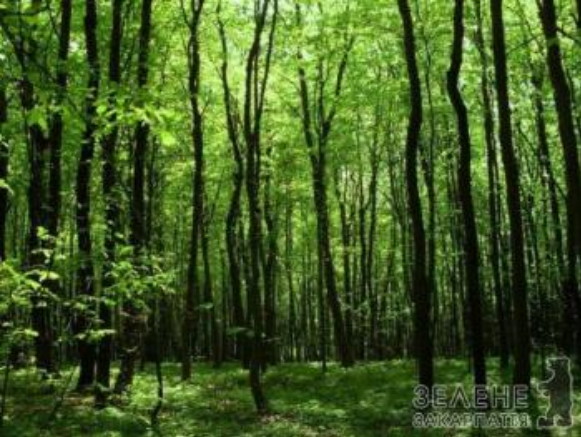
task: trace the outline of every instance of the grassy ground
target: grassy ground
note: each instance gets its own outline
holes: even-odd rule
[[[166,397],[157,429],[149,427],[149,414],[156,401],[156,387],[153,369],[138,375],[129,404],[122,407],[109,407],[100,411],[92,409],[92,396],[68,393],[55,417],[50,417],[56,401],[68,379],[67,374],[52,386],[43,385],[31,371],[21,371],[12,375],[4,427],[0,431],[1,437],[72,436],[152,436],[159,435],[168,437],[213,436],[273,436],[282,437],[337,436],[368,437],[375,436],[463,436],[476,435],[468,430],[418,430],[411,427],[414,366],[411,361],[392,361],[362,365],[346,370],[332,365],[324,376],[318,365],[288,364],[269,369],[265,377],[265,387],[273,414],[259,419],[253,412],[253,406],[248,387],[246,373],[235,364],[229,364],[218,370],[199,364],[192,383],[182,384],[179,378],[179,367],[173,363],[164,365]],[[471,378],[464,361],[438,361],[436,375],[439,382],[444,384],[469,383]],[[581,395],[576,390],[576,426],[567,430],[553,431],[552,436],[581,437]],[[490,436],[545,435],[534,431],[520,431],[503,429],[480,434]],[[491,381],[500,383],[501,376],[491,371]],[[546,404],[541,403],[539,408],[544,409]]]

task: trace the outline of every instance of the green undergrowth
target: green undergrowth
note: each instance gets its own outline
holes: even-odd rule
[[[319,364],[285,364],[270,368],[265,376],[264,383],[272,413],[260,418],[254,413],[246,372],[235,363],[226,364],[217,370],[206,364],[196,365],[192,383],[180,382],[179,364],[164,364],[165,399],[159,418],[159,424],[154,430],[149,423],[150,412],[156,401],[156,382],[152,366],[137,375],[130,399],[102,410],[94,410],[92,396],[68,391],[56,414],[51,414],[65,384],[75,382],[65,371],[61,379],[48,383],[40,381],[32,371],[18,371],[11,376],[4,428],[0,429],[1,437],[72,436],[165,436],[169,437],[212,436],[274,436],[278,437],[341,436],[363,437],[380,436],[516,436],[525,435],[581,437],[581,397],[576,390],[576,427],[550,434],[524,430],[488,430],[479,434],[470,430],[418,430],[411,426],[413,411],[411,404],[415,382],[414,362],[394,359],[393,361],[362,364],[350,369],[343,369],[332,363],[324,375]],[[471,375],[464,360],[441,360],[437,362],[436,377],[439,383],[452,385],[460,383],[470,385]],[[491,362],[489,375],[492,383],[500,383],[503,379]],[[539,409],[546,406],[539,400]]]

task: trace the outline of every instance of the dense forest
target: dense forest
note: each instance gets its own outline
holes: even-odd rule
[[[425,387],[430,395],[438,385],[525,387],[533,417],[543,413],[547,404],[537,383],[559,372],[549,364],[554,357],[568,357],[569,383],[581,368],[581,0],[0,0],[0,435],[333,436],[414,435],[414,387]],[[564,410],[547,413],[571,437],[581,432],[567,408],[581,397],[577,382]],[[551,434],[534,428],[477,430],[483,435]],[[431,429],[417,435],[467,435],[468,430]]]

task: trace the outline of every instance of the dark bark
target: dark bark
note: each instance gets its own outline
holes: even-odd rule
[[[503,0],[491,0],[490,6],[492,26],[494,62],[499,120],[499,135],[502,159],[504,165],[510,232],[512,271],[511,280],[514,326],[514,354],[515,364],[512,382],[529,386],[531,373],[530,354],[530,336],[527,291],[524,251],[523,231],[519,168],[513,145],[511,113],[508,90],[508,80],[504,23],[502,6]]]
[[[266,359],[269,364],[275,364],[279,361],[278,346],[276,337],[277,325],[277,316],[276,312],[277,268],[278,247],[277,238],[277,226],[276,211],[273,211],[273,185],[272,181],[273,177],[273,169],[270,165],[266,171],[264,179],[264,220],[266,228],[266,239],[264,260],[263,262],[265,294],[264,300],[265,310],[265,336],[267,344]],[[273,148],[269,146],[266,152],[266,156],[269,162],[271,161]]]
[[[268,404],[263,391],[260,372],[265,363],[263,334],[264,326],[261,279],[261,253],[263,241],[262,224],[262,217],[260,201],[261,161],[261,125],[266,87],[270,71],[270,65],[274,39],[274,34],[278,12],[278,0],[273,0],[270,28],[264,62],[264,71],[262,77],[259,77],[259,64],[261,52],[261,43],[262,35],[265,29],[270,4],[270,0],[265,0],[258,4],[253,41],[246,59],[244,107],[243,112],[243,128],[246,147],[246,191],[248,203],[249,224],[248,229],[249,263],[249,278],[247,291],[248,299],[248,322],[252,333],[249,372],[249,381],[255,405],[259,414],[265,414],[268,410]]]
[[[337,69],[337,74],[334,91],[335,102],[327,113],[324,104],[324,89],[325,83],[320,73],[318,78],[319,98],[315,104],[310,101],[305,69],[303,65],[303,56],[299,49],[297,56],[299,65],[298,69],[300,100],[301,104],[303,132],[308,149],[311,163],[313,196],[317,219],[319,252],[323,258],[324,281],[327,292],[327,297],[333,320],[333,328],[337,350],[341,364],[345,367],[353,365],[354,361],[352,346],[347,339],[345,324],[336,282],[335,270],[329,235],[330,227],[326,182],[326,148],[331,130],[333,120],[336,114],[336,100],[340,97],[349,54],[354,41],[351,37],[344,49],[343,55]],[[301,12],[297,3],[296,7],[298,24],[301,25]],[[321,124],[316,128],[312,127],[315,116],[314,111]],[[319,61],[319,72],[322,67],[322,61]]]
[[[8,210],[8,197],[9,189],[3,184],[7,184],[9,155],[9,147],[7,139],[0,134],[0,185],[0,212],[0,263],[6,259],[6,221]],[[8,101],[4,84],[0,84],[0,132],[8,120]]]
[[[91,170],[96,138],[96,111],[99,92],[100,71],[97,36],[97,6],[95,0],[87,0],[86,4],[84,24],[87,62],[89,67],[87,88],[88,92],[85,101],[85,114],[86,124],[82,139],[82,143],[76,178],[76,218],[79,261],[79,266],[77,274],[77,292],[80,300],[85,307],[77,316],[75,332],[82,337],[78,341],[80,364],[80,372],[78,382],[78,388],[84,388],[94,383],[96,351],[95,346],[88,338],[89,331],[94,328],[90,319],[90,314],[94,309],[94,270],[92,256],[91,223],[90,219],[91,207]]]
[[[565,309],[563,312],[561,344],[565,351],[571,352],[573,348],[573,341],[575,333],[569,327],[574,325],[575,309],[566,293],[567,287],[567,275],[563,247],[563,238],[561,224],[561,215],[558,194],[557,182],[555,178],[549,147],[545,117],[545,106],[543,100],[543,72],[533,70],[531,81],[534,91],[533,101],[535,112],[535,121],[538,144],[538,156],[539,164],[542,170],[543,183],[548,191],[550,212],[553,226],[554,256],[560,281],[561,295]]]
[[[484,41],[482,17],[480,0],[474,0],[477,19],[477,26],[475,38],[482,68],[481,77],[481,90],[483,109],[487,164],[488,188],[488,209],[490,228],[490,236],[489,240],[490,248],[489,256],[492,272],[492,286],[495,299],[495,307],[498,329],[498,337],[500,366],[503,370],[509,367],[509,343],[505,302],[502,284],[499,258],[500,254],[500,222],[498,218],[499,214],[499,184],[498,179],[499,175],[496,144],[494,130],[494,123],[491,94],[488,73],[488,58]]]
[[[403,24],[404,34],[403,38],[408,77],[410,85],[410,103],[411,107],[406,142],[406,178],[408,193],[408,206],[412,221],[413,253],[412,283],[411,287],[414,310],[415,351],[419,366],[419,383],[431,388],[433,384],[433,344],[431,332],[431,300],[428,288],[426,268],[426,244],[425,231],[423,223],[421,202],[419,194],[417,168],[417,157],[420,139],[422,120],[422,108],[421,85],[417,68],[415,40],[411,12],[407,0],[398,0],[398,6]]]
[[[115,251],[119,226],[119,220],[116,153],[119,130],[117,122],[117,114],[116,109],[118,88],[121,82],[121,51],[123,34],[122,23],[122,14],[123,0],[112,0],[112,25],[109,44],[109,57],[108,76],[110,87],[108,101],[108,108],[111,114],[108,120],[111,129],[103,139],[102,146],[102,191],[105,204],[105,257],[102,278],[103,292],[106,296],[108,290],[114,283],[112,275],[113,264],[115,260]],[[112,348],[112,336],[108,334],[103,336],[98,345],[97,364],[97,383],[104,389],[109,389],[110,383]],[[99,316],[102,329],[112,329],[112,312],[110,306],[102,300],[99,307]],[[102,404],[104,400],[102,395],[95,400]]]
[[[581,299],[578,288],[577,269],[581,255],[581,175],[573,113],[572,96],[563,65],[558,35],[557,20],[554,0],[544,0],[539,3],[541,21],[547,46],[546,53],[546,59],[550,78],[553,89],[553,95],[557,117],[559,134],[563,151],[565,165],[567,226],[567,277],[564,287],[564,293],[571,306],[576,309],[577,321],[577,337],[576,352],[580,363],[581,360]]]
[[[134,257],[134,267],[140,275],[145,271],[143,264],[144,260],[147,240],[146,234],[145,173],[146,156],[148,147],[150,127],[146,120],[139,120],[135,129],[135,146],[133,152],[133,164],[130,230],[130,242],[133,247]],[[123,393],[132,385],[135,368],[135,363],[139,354],[140,332],[143,327],[142,314],[133,298],[128,298],[123,303],[123,340],[120,371],[115,384],[115,393]],[[150,48],[152,0],[143,0],[141,10],[141,23],[139,33],[139,41],[137,75],[137,89],[142,93],[146,91],[149,75],[149,54]]]
[[[194,160],[195,166],[193,180],[192,221],[190,239],[190,247],[187,280],[187,289],[185,299],[185,313],[182,331],[182,380],[189,380],[191,376],[191,357],[197,338],[198,308],[200,301],[200,283],[198,271],[198,254],[202,231],[204,215],[204,193],[203,168],[204,164],[203,151],[204,144],[203,129],[203,122],[199,99],[200,85],[200,60],[199,29],[201,12],[204,4],[204,0],[197,2],[193,0],[191,4],[192,16],[189,22],[188,65],[189,73],[188,87],[190,104],[192,112],[192,129],[191,134],[194,150]]]
[[[39,236],[40,228],[47,229],[46,180],[45,175],[48,147],[48,142],[39,123],[25,121],[30,176],[27,195],[28,199],[28,232],[26,246],[26,267],[31,270],[44,268],[47,260],[42,250],[44,245]],[[34,25],[24,33],[24,29],[20,26],[19,33],[14,42],[16,57],[21,68],[21,77],[19,81],[19,89],[22,108],[25,112],[29,113],[37,107],[37,95],[31,77],[36,68],[38,45],[35,34],[36,26]],[[47,374],[53,373],[55,369],[53,350],[53,334],[50,324],[50,318],[52,305],[47,296],[36,292],[32,297],[31,324],[37,334],[35,340],[36,367]],[[30,0],[31,13],[38,13],[42,6],[41,0]],[[39,274],[33,274],[32,278],[40,282]]]
[[[480,268],[479,249],[472,192],[471,161],[471,142],[467,109],[460,91],[458,81],[463,60],[464,14],[464,0],[455,0],[454,17],[454,32],[451,57],[451,62],[447,75],[447,87],[449,96],[457,116],[458,134],[458,140],[460,151],[458,171],[458,181],[459,199],[462,211],[464,234],[464,249],[465,277],[470,313],[472,358],[474,369],[474,383],[478,385],[486,385],[486,370],[482,318],[482,305],[480,279]]]
[[[72,4],[71,0],[61,0],[61,17],[59,39],[57,73],[56,81],[57,89],[55,94],[54,103],[56,109],[52,116],[50,127],[49,140],[50,154],[49,171],[50,177],[49,182],[48,205],[48,230],[51,236],[56,238],[58,230],[58,221],[60,212],[61,196],[61,152],[63,128],[63,109],[62,107],[67,90],[68,80],[68,69],[67,65],[69,51],[71,28]]]
[[[245,340],[245,336],[242,330],[245,325],[245,318],[242,300],[242,284],[240,260],[240,248],[238,243],[237,230],[241,214],[241,196],[244,178],[244,158],[240,147],[239,122],[232,99],[228,77],[228,51],[224,25],[219,15],[218,17],[218,26],[222,49],[221,78],[228,136],[231,145],[234,162],[232,174],[232,189],[225,226],[225,235],[229,274],[234,328],[237,332],[236,339],[235,353],[238,358],[242,358],[242,352]]]

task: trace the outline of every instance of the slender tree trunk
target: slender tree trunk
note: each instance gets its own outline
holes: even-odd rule
[[[191,133],[194,150],[194,158],[195,166],[193,179],[192,222],[188,271],[187,290],[185,300],[185,315],[182,330],[182,380],[189,380],[191,376],[191,364],[192,354],[197,338],[198,311],[197,307],[200,302],[200,281],[198,275],[198,261],[199,244],[202,237],[204,198],[204,183],[203,178],[204,154],[203,120],[199,102],[200,78],[199,26],[204,0],[194,1],[191,2],[192,15],[189,25],[190,31],[188,49],[188,57],[189,79],[188,83],[189,97],[192,114],[192,129]]]
[[[578,288],[577,271],[578,263],[581,253],[581,175],[573,115],[572,96],[563,65],[557,29],[557,21],[554,0],[544,0],[539,2],[541,23],[547,44],[547,62],[549,74],[553,89],[553,95],[557,117],[559,133],[563,150],[567,190],[566,197],[567,225],[567,252],[568,268],[564,293],[572,307],[576,309],[577,317],[577,338],[576,351],[580,364],[581,362],[581,299]]]
[[[240,149],[239,126],[234,111],[228,77],[228,50],[224,26],[219,14],[220,10],[218,10],[218,26],[222,49],[222,55],[221,76],[228,136],[231,144],[234,161],[234,166],[232,174],[232,183],[233,187],[226,218],[225,231],[226,246],[232,303],[233,321],[236,331],[235,356],[242,359],[246,335],[242,331],[246,325],[242,297],[242,284],[240,260],[240,251],[238,240],[237,231],[241,214],[241,197],[244,179],[244,159]]]
[[[484,127],[486,146],[488,185],[488,200],[490,231],[490,252],[489,256],[492,272],[492,286],[495,299],[495,308],[498,327],[500,366],[503,370],[509,367],[509,347],[506,312],[502,287],[499,258],[500,254],[500,223],[498,219],[499,212],[498,195],[499,191],[498,182],[498,169],[496,145],[494,130],[494,122],[490,88],[488,74],[488,58],[484,41],[481,6],[481,0],[474,0],[477,22],[477,26],[475,39],[481,62],[481,92],[483,104]]]
[[[135,129],[135,146],[133,152],[132,196],[130,208],[130,242],[133,247],[134,255],[134,266],[138,274],[144,273],[147,269],[143,266],[145,255],[147,238],[146,234],[145,185],[145,165],[150,127],[147,120],[139,120]],[[132,297],[123,301],[123,340],[120,369],[115,386],[115,393],[123,393],[132,385],[135,369],[135,363],[139,354],[140,336],[143,326],[142,315]],[[139,33],[139,41],[137,79],[138,90],[142,93],[146,91],[149,74],[149,58],[151,31],[152,0],[143,0],[141,11],[141,23]]]
[[[44,268],[46,261],[43,249],[43,242],[39,236],[39,232],[41,228],[47,229],[46,198],[46,181],[45,175],[48,147],[48,142],[39,123],[25,119],[30,177],[28,188],[28,231],[26,249],[26,267],[31,270]],[[53,353],[53,333],[50,326],[51,304],[47,296],[36,292],[32,297],[31,324],[36,333],[35,342],[36,367],[46,374],[54,373],[55,369]],[[22,76],[20,80],[20,97],[23,110],[29,114],[37,107],[37,97],[34,85],[31,79],[31,73],[37,62],[38,43],[35,38],[36,25],[33,25],[26,35],[20,34],[16,43],[16,55],[22,71]],[[38,0],[30,0],[31,13],[36,13],[42,8],[42,2]],[[38,275],[32,276],[41,283]]]
[[[512,382],[529,386],[531,373],[530,354],[530,337],[526,275],[524,259],[524,248],[519,169],[513,145],[511,111],[509,100],[504,22],[503,17],[503,0],[490,0],[493,42],[494,63],[499,119],[499,136],[504,167],[506,185],[511,245],[512,277],[512,299],[514,315],[514,354],[515,364]]]
[[[464,0],[455,0],[454,17],[454,36],[451,57],[451,63],[447,75],[447,85],[449,96],[457,116],[458,132],[458,138],[460,153],[458,172],[458,182],[459,196],[462,212],[464,231],[464,250],[466,290],[467,290],[470,313],[472,358],[474,369],[474,382],[478,385],[486,385],[486,371],[482,319],[482,305],[481,298],[479,249],[472,193],[471,160],[471,141],[469,129],[468,112],[459,88],[458,81],[463,59],[463,49],[464,27],[463,19],[464,13]]]
[[[271,0],[265,0],[257,3],[257,13],[255,22],[254,37],[246,60],[244,105],[243,114],[243,128],[246,147],[246,191],[248,203],[249,224],[248,229],[249,264],[249,279],[247,291],[248,301],[248,322],[252,333],[249,369],[249,382],[255,405],[259,415],[268,412],[268,404],[262,388],[261,371],[265,363],[263,334],[264,328],[264,310],[262,302],[261,271],[261,253],[263,241],[262,230],[262,218],[260,202],[261,158],[261,123],[264,107],[264,102],[266,87],[269,75],[271,58],[274,41],[274,34],[278,12],[278,0],[273,0],[272,7],[271,24],[265,56],[264,65],[264,72],[261,79],[258,74],[261,49],[261,39],[265,26]]]
[[[554,173],[549,147],[545,117],[545,108],[542,95],[543,81],[543,73],[539,71],[532,74],[531,82],[534,89],[534,95],[533,100],[535,112],[535,122],[537,134],[538,146],[538,154],[539,164],[542,169],[543,181],[547,188],[549,199],[549,204],[553,227],[554,255],[560,282],[561,294],[564,307],[562,325],[562,336],[561,343],[565,350],[572,351],[574,334],[569,327],[575,324],[574,320],[575,316],[574,308],[571,304],[569,297],[565,294],[567,274],[563,248],[563,238],[561,224],[561,216],[557,188],[557,184]]]
[[[427,287],[426,258],[426,243],[421,204],[419,193],[417,171],[417,157],[421,131],[422,119],[422,105],[421,88],[416,59],[416,51],[412,17],[409,5],[407,0],[398,0],[398,6],[404,29],[404,44],[406,61],[410,86],[410,104],[411,108],[406,143],[406,178],[408,193],[408,206],[412,221],[413,249],[412,295],[414,306],[415,351],[419,367],[419,383],[430,388],[433,386],[433,341],[431,333],[431,312],[430,291]]]
[[[0,134],[0,220],[0,262],[6,260],[6,222],[8,210],[8,195],[9,191],[7,185],[8,170],[9,154],[9,145],[7,139]],[[8,120],[8,101],[4,84],[0,84],[0,132]]]
[[[348,367],[354,364],[352,345],[347,340],[343,314],[337,288],[335,270],[329,235],[330,223],[328,211],[326,180],[326,148],[334,117],[336,113],[336,100],[328,112],[325,111],[322,93],[320,100],[313,106],[320,122],[320,128],[313,133],[312,111],[307,83],[306,75],[303,65],[303,56],[299,49],[297,56],[299,63],[298,71],[299,81],[299,91],[302,113],[303,132],[307,146],[310,152],[313,194],[318,228],[318,242],[324,270],[327,298],[333,319],[333,327],[338,354],[342,365]],[[337,76],[335,84],[335,99],[340,98],[343,80],[347,65],[348,56],[353,44],[353,39],[351,38],[344,50],[343,55],[337,70]],[[300,7],[296,3],[296,12],[298,24],[301,25],[301,14]],[[321,81],[317,86],[323,91],[324,85]],[[321,69],[322,61],[319,61],[319,72]],[[321,73],[318,80],[322,80]]]
[[[92,246],[90,214],[91,210],[91,170],[96,138],[96,111],[99,92],[100,71],[97,36],[97,5],[95,0],[87,0],[84,19],[87,59],[89,68],[88,89],[85,104],[85,114],[86,122],[77,172],[76,197],[77,206],[76,213],[77,235],[80,264],[77,275],[77,288],[79,296],[86,307],[77,317],[76,333],[83,336],[78,342],[80,362],[80,372],[78,382],[78,389],[86,388],[94,383],[96,353],[95,346],[89,339],[89,331],[95,328],[88,314],[93,310],[94,282],[94,269],[92,259]]]
[[[105,259],[103,265],[102,284],[105,295],[110,287],[114,285],[112,274],[113,265],[115,261],[115,251],[119,226],[119,217],[117,185],[117,170],[116,159],[119,128],[117,122],[117,114],[116,109],[118,88],[121,82],[121,50],[123,34],[122,25],[122,14],[123,0],[112,0],[112,26],[109,44],[109,69],[108,73],[110,86],[108,104],[111,115],[108,120],[111,125],[111,130],[104,138],[102,144],[102,191],[105,204]],[[110,381],[112,350],[112,335],[104,335],[98,344],[97,365],[97,383],[104,389],[109,389]],[[102,300],[99,306],[99,317],[103,329],[112,329],[112,312],[110,306]],[[103,396],[97,396],[96,403],[104,404]],[[98,395],[102,390],[97,390]]]
[[[61,16],[59,40],[57,73],[56,82],[57,88],[54,102],[56,109],[52,116],[49,135],[50,156],[49,167],[50,175],[48,201],[49,208],[48,223],[48,230],[51,236],[56,238],[58,231],[58,221],[60,213],[61,195],[61,153],[63,126],[63,109],[62,107],[67,90],[68,80],[68,69],[67,65],[69,50],[71,27],[72,4],[70,0],[61,0]]]
[[[264,198],[264,220],[267,232],[266,239],[264,262],[265,306],[265,333],[267,344],[266,359],[269,364],[277,364],[279,357],[276,337],[277,325],[277,316],[276,312],[277,268],[278,247],[277,238],[277,222],[275,212],[272,203],[273,192],[272,175],[273,171],[272,166],[269,166],[264,177],[265,181]],[[272,159],[272,153],[273,149],[270,145],[266,152],[266,156],[269,161]]]

